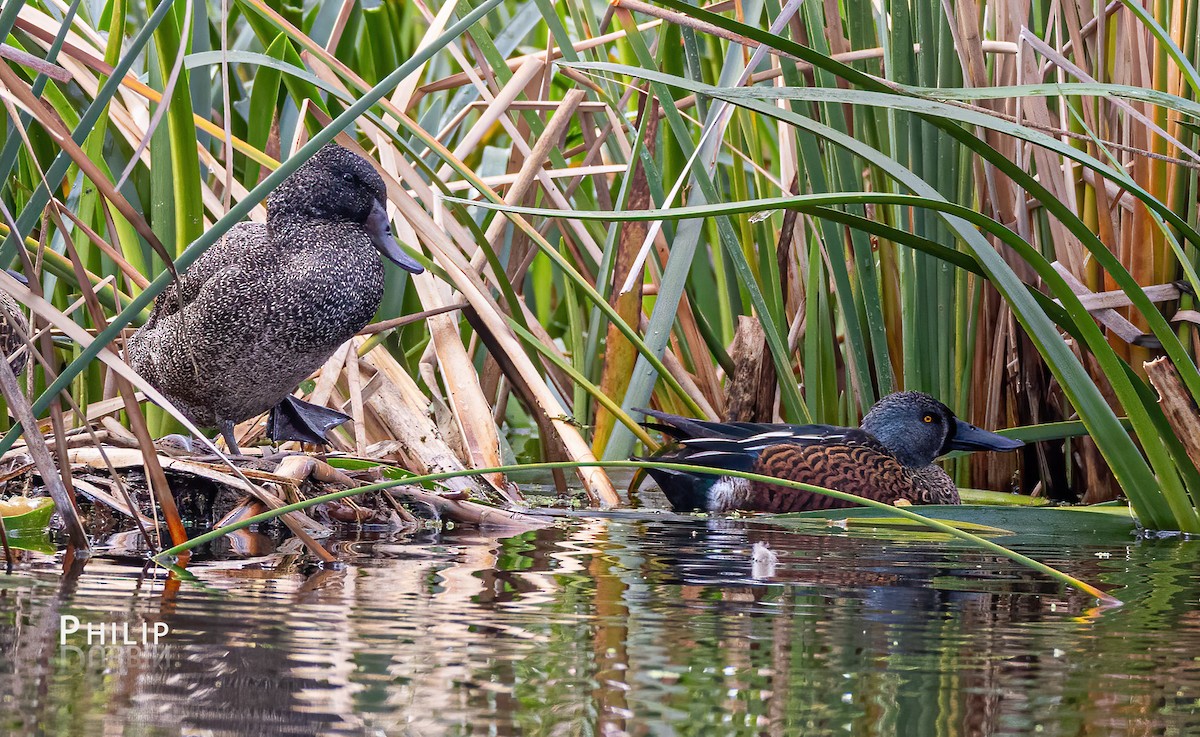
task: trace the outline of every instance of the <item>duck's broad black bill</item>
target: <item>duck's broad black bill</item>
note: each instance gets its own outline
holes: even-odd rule
[[[978,451],[982,450],[1001,451],[1010,451],[1024,446],[1025,442],[1009,438],[987,431],[955,418],[955,432],[945,445],[945,450]]]
[[[424,270],[423,266],[403,251],[391,232],[391,227],[384,206],[376,200],[365,224],[366,230],[374,245],[380,253],[403,269],[414,274],[421,274]]]

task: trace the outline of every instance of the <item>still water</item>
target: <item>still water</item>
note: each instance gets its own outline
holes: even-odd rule
[[[92,559],[78,575],[64,575],[60,558],[36,557],[0,581],[0,733],[19,735],[816,735],[1183,735],[1200,733],[1200,542],[1149,539],[1095,547],[1052,538],[1020,549],[1114,591],[1127,605],[1106,611],[1011,563],[949,541],[800,533],[763,523],[707,520],[577,519],[509,538],[468,530],[357,537],[332,546],[346,565],[338,570],[314,570],[287,553],[193,563],[197,581],[179,583],[119,557]],[[87,646],[84,628],[59,642],[63,616],[122,627],[115,647]],[[753,544],[765,542],[779,558],[774,568],[750,562]],[[157,622],[170,629],[156,644],[143,637]]]

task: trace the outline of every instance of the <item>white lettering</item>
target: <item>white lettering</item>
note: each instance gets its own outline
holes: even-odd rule
[[[78,617],[71,615],[60,615],[59,646],[66,646],[70,635],[81,632],[86,635],[86,645],[91,646],[142,646],[156,644],[170,632],[170,626],[164,622],[151,622],[143,621],[138,624],[131,626],[129,622],[108,622],[98,623],[82,622]]]
[[[102,645],[106,643],[106,629],[103,623],[99,624],[87,623],[84,627],[87,637],[87,645],[97,644]],[[94,638],[99,641],[93,642]]]
[[[80,627],[80,622],[78,618],[72,615],[60,615],[60,645],[65,645],[67,636],[78,631]]]

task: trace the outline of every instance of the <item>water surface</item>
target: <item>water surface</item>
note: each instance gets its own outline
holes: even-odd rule
[[[349,538],[333,546],[345,565],[337,570],[315,570],[299,556],[277,553],[246,559],[198,561],[191,566],[197,582],[165,582],[161,574],[120,559],[92,559],[78,575],[63,575],[63,561],[47,556],[30,561],[0,582],[0,732],[21,735],[761,735],[1179,735],[1200,733],[1200,584],[1196,541],[1149,540],[1094,547],[1052,538],[1021,550],[1111,588],[1127,605],[1107,611],[1007,561],[951,542],[806,534],[748,521],[583,519],[507,539],[470,530]],[[127,626],[134,645],[88,646],[82,630],[58,644],[61,617]],[[779,557],[774,569],[751,562],[752,545],[765,542]],[[142,624],[170,627],[156,646],[139,644]]]

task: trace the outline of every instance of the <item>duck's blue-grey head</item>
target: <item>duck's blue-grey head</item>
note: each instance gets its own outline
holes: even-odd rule
[[[268,221],[277,232],[312,221],[354,223],[362,225],[379,252],[405,270],[416,274],[425,270],[418,262],[404,252],[394,238],[386,211],[386,187],[378,172],[362,157],[336,144],[328,144],[320,150],[281,184],[267,199]]]
[[[1007,451],[1021,447],[1025,443],[983,430],[957,418],[949,408],[929,395],[918,392],[900,392],[886,396],[874,405],[862,421],[862,428],[874,436],[904,465],[915,468],[927,466],[937,457],[954,450],[984,450]]]

